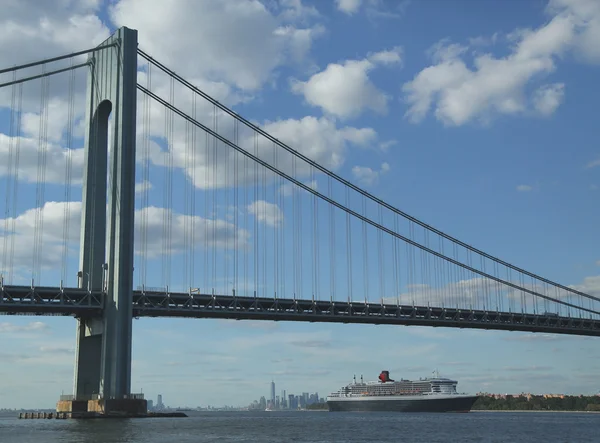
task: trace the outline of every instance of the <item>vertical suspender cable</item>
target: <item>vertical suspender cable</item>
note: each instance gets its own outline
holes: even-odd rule
[[[346,242],[347,264],[347,275],[348,297],[348,302],[353,301],[353,296],[352,261],[352,242],[351,221],[350,214],[346,212]],[[346,187],[345,202],[347,208],[349,205],[349,195],[350,189]]]
[[[192,147],[191,156],[192,176],[191,178],[192,182],[191,189],[192,187],[191,206],[191,247],[192,249],[189,267],[190,281],[189,286],[196,286],[195,273],[196,245],[196,224],[197,218],[196,209],[197,187],[196,179],[197,169],[197,160],[196,156],[197,148],[197,126],[193,125],[192,130]],[[192,98],[193,114],[193,118],[197,119],[197,96],[195,93]]]
[[[150,167],[150,134],[152,126],[151,118],[152,114],[151,109],[152,105],[152,101],[146,94],[143,118],[143,130],[144,136],[142,149],[143,167],[142,171],[143,175],[143,183],[144,187],[142,192],[141,215],[141,235],[140,244],[141,254],[140,261],[141,259],[140,285],[147,285],[148,263],[148,249],[149,197],[150,188],[151,184],[149,175]],[[147,87],[150,91],[152,87],[152,64],[148,62],[147,77]]]
[[[10,219],[11,198],[13,195],[12,190],[14,179],[14,167],[13,163],[15,139],[21,134],[15,134],[16,120],[21,118],[19,114],[17,117],[15,109],[16,105],[17,85],[13,84],[11,91],[10,120],[9,125],[9,151],[8,160],[6,163],[6,194],[5,199],[4,222],[2,260],[0,272],[5,279],[9,265],[8,262],[9,254],[8,243],[9,239],[8,230]],[[16,78],[16,71],[13,71],[13,82]]]
[[[249,224],[249,192],[250,184],[249,177],[249,160],[245,154],[243,158],[244,164],[244,177],[243,181],[244,185],[244,228],[247,233],[251,232],[250,231]],[[250,296],[248,279],[249,269],[249,260],[248,255],[249,245],[245,243],[244,248],[244,296]]]
[[[259,272],[259,246],[258,211],[257,204],[259,199],[258,188],[259,182],[258,163],[254,161],[254,193],[253,198],[254,216],[253,220],[254,234],[254,242],[253,246],[254,254],[253,260],[254,268],[254,294],[258,296]],[[254,152],[254,156],[258,158],[258,134],[253,131]]]
[[[209,213],[209,208],[210,186],[209,177],[211,153],[209,134],[205,132],[204,155],[204,191],[203,195],[204,205],[204,237],[203,241],[204,245],[204,278],[203,282],[206,294],[210,292],[209,273],[209,248],[210,244],[209,237],[209,225],[211,222],[212,218]]]
[[[218,220],[217,211],[217,196],[218,186],[217,179],[218,147],[218,142],[217,138],[213,137],[212,182],[210,185],[212,189],[212,231],[211,235],[212,249],[212,256],[211,260],[212,264],[212,283],[211,285],[213,293],[217,284],[217,256],[216,252],[217,240],[216,236],[217,234],[217,224]],[[218,110],[216,106],[213,106],[213,128],[215,133],[219,134],[218,117]]]
[[[230,156],[236,150],[232,150],[228,147],[223,147],[224,169],[224,181],[222,188],[225,195],[224,201],[225,207],[224,214],[227,216],[230,212],[229,195],[230,186],[229,182],[230,170]],[[223,249],[223,281],[225,292],[225,294],[231,294],[229,275],[229,266],[228,262],[229,258],[229,241],[230,233],[229,229],[226,228]],[[229,224],[227,217],[223,221]],[[218,182],[216,186],[220,186]],[[220,178],[215,180],[217,181],[221,178]]]
[[[67,129],[65,159],[65,177],[64,200],[64,208],[63,241],[62,276],[61,281],[66,282],[68,275],[68,261],[70,226],[70,211],[71,197],[72,175],[72,149],[74,118],[74,104],[75,98],[74,94],[75,88],[75,71],[71,69],[69,81],[68,106]]]
[[[189,279],[190,275],[189,270],[191,250],[190,232],[191,218],[191,209],[190,198],[191,192],[190,188],[192,179],[189,174],[195,174],[191,166],[191,155],[190,151],[191,147],[191,131],[190,122],[186,120],[184,123],[185,125],[185,143],[184,166],[183,172],[184,180],[184,214],[183,218],[184,230],[183,242],[184,250],[183,281],[185,289],[189,290],[192,286]]]
[[[41,269],[41,264],[43,249],[43,216],[45,200],[45,181],[47,157],[48,104],[49,98],[49,79],[46,77],[41,80],[41,93],[39,122],[37,178],[36,195],[36,218],[34,232],[34,261],[32,273],[32,278],[39,284]],[[45,72],[45,65],[43,65],[43,72]]]
[[[18,203],[19,167],[20,153],[22,112],[23,90],[23,85],[19,84],[18,100],[16,129],[15,133],[16,137],[16,143],[14,155],[14,173],[13,171],[14,180],[12,202],[11,224],[10,235],[10,254],[9,263],[8,282],[12,284],[14,271],[14,259],[16,230],[16,223]]]
[[[274,217],[275,221],[273,229],[273,241],[274,285],[274,291],[275,297],[281,296],[279,289],[279,253],[278,245],[279,247],[278,237],[279,231],[284,222],[284,217],[278,201],[277,183],[279,177],[273,174],[273,182],[272,182],[274,210]],[[278,156],[277,155],[278,148],[276,144],[272,143],[273,153],[273,165],[279,170]]]
[[[335,245],[335,213],[333,205],[329,205],[328,217],[329,219],[329,237],[330,277],[330,298],[336,300],[336,257],[337,253]],[[327,177],[328,189],[328,197],[332,199],[333,198],[332,181],[331,177]]]

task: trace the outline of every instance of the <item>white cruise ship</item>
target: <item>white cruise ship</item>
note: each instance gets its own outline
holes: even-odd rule
[[[412,381],[403,379],[396,381],[389,378],[389,371],[382,371],[378,381],[364,382],[361,375],[361,381],[357,383],[355,377],[353,382],[330,394],[327,398],[327,403],[330,411],[385,411],[408,412],[469,412],[478,397],[474,395],[457,393],[457,381],[437,376],[432,378],[424,378]]]

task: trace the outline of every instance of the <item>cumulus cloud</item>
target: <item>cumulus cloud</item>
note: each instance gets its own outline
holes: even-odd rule
[[[389,97],[375,86],[369,78],[369,72],[379,65],[399,64],[401,60],[401,48],[397,47],[392,49],[370,54],[367,58],[360,60],[348,60],[342,63],[331,63],[322,71],[314,75],[304,82],[296,80],[292,81],[292,91],[297,94],[302,94],[309,105],[321,107],[325,112],[343,118],[357,117],[366,109],[370,109],[380,114],[386,114]]]
[[[600,158],[591,161],[586,164],[586,168],[592,168],[600,166]]]
[[[0,322],[0,333],[10,333],[33,332],[41,332],[45,331],[49,329],[48,325],[42,322],[37,321],[35,322],[31,322],[26,325],[17,325],[12,323],[4,322]]]
[[[536,29],[519,29],[508,36],[514,43],[511,53],[505,57],[498,58],[489,53],[475,55],[472,64],[474,68],[470,68],[465,60],[469,47],[442,41],[433,47],[431,53],[434,64],[422,70],[410,81],[403,85],[404,98],[409,106],[406,116],[413,122],[418,122],[425,118],[432,108],[434,116],[446,125],[459,126],[474,120],[487,121],[496,114],[514,115],[535,112],[546,116],[552,114],[563,100],[564,86],[560,83],[542,86],[529,95],[527,91],[534,79],[543,77],[555,71],[558,58],[569,52],[581,53],[585,60],[592,63],[600,62],[600,52],[597,45],[591,43],[593,38],[600,34],[600,5],[593,0],[552,0],[548,7],[548,12],[554,15],[548,23]]]
[[[352,169],[352,173],[356,180],[361,184],[366,186],[370,186],[377,182],[380,176],[390,171],[389,163],[383,162],[379,170],[373,170],[372,168],[363,166],[354,166]]]
[[[424,283],[411,283],[406,286],[406,290],[402,292],[396,297],[383,297],[385,303],[412,305],[410,304],[422,305],[469,308],[476,309],[497,309],[507,311],[523,310],[527,312],[541,312],[546,310],[564,315],[589,315],[588,313],[569,310],[565,306],[558,303],[552,302],[484,277],[473,277],[445,283],[438,286]],[[600,305],[594,301],[581,303],[581,298],[568,291],[539,283],[523,282],[515,279],[512,283],[523,288],[545,296],[600,311]],[[570,288],[597,297],[600,293],[600,276],[591,276],[585,278],[582,283],[568,286]]]
[[[10,168],[13,175],[17,172],[20,180],[28,182],[38,182],[38,167],[44,165],[43,161],[45,157],[45,181],[51,183],[64,183],[67,177],[66,173],[70,168],[72,183],[81,183],[83,171],[84,155],[82,148],[69,150],[63,148],[58,144],[51,142],[43,143],[41,147],[37,138],[31,137],[10,137],[0,132],[0,162],[3,166],[0,170],[0,176],[7,174]],[[20,150],[18,168],[16,162],[16,149]]]
[[[109,36],[109,29],[101,20],[97,14],[100,4],[96,1],[70,1],[67,8],[64,0],[51,0],[40,2],[33,0],[13,1],[3,4],[3,14],[0,20],[0,60],[10,60],[13,65],[68,53],[83,49],[82,43],[92,46],[98,45]]]
[[[81,221],[81,202],[46,202],[39,212],[36,208],[26,210],[14,219],[0,219],[0,257],[3,257],[4,247],[11,248],[12,236],[15,242],[13,261],[15,268],[30,269],[34,260],[36,219],[38,215],[43,221],[41,265],[42,269],[55,269],[60,265],[65,249],[65,236],[68,255],[75,256],[78,252]],[[152,259],[162,255],[165,242],[164,219],[172,218],[172,232],[166,253],[172,255],[183,253],[189,246],[189,232],[193,232],[195,243],[194,247],[215,247],[219,249],[246,248],[251,237],[247,230],[235,227],[232,223],[220,219],[180,214],[170,209],[151,207],[135,210],[135,233],[141,232],[141,224],[145,221],[144,226],[147,238],[145,248],[148,258]],[[142,237],[135,235],[135,253],[140,254]],[[69,229],[65,232],[65,221],[68,221]],[[9,227],[8,233],[3,230],[5,226]]]
[[[390,9],[390,3],[383,0],[336,0],[336,6],[339,11],[350,16],[355,14],[361,10],[364,7],[367,16],[372,19],[377,18],[398,18],[402,16],[410,0],[405,0],[393,2],[394,7]]]
[[[279,189],[279,191],[283,196],[288,197],[293,195],[293,191],[296,186],[294,184],[290,183],[286,183],[282,185],[281,185]],[[318,190],[318,183],[315,179],[310,181],[304,182],[303,184],[310,188],[314,190]],[[302,192],[305,192],[304,189],[298,189]]]
[[[141,182],[137,182],[135,185],[135,193],[138,194],[143,193],[149,190],[153,187],[150,181],[145,180]]]
[[[349,15],[355,14],[359,10],[361,6],[362,0],[336,0],[336,5],[339,10]]]
[[[534,107],[541,115],[546,116],[552,115],[562,102],[564,97],[564,83],[557,83],[553,84],[542,86],[535,91],[532,98]]]
[[[280,225],[283,221],[284,217],[282,210],[280,209],[278,205],[264,201],[265,200],[259,200],[252,203],[248,206],[248,210],[250,214],[254,215],[259,221],[264,223],[267,225],[272,227]]]
[[[322,26],[300,28],[288,22],[292,20],[305,20],[315,15],[316,9],[303,6],[300,1],[286,1],[278,9],[278,15],[273,14],[264,4],[258,1],[233,0],[213,1],[178,0],[167,3],[157,0],[120,0],[109,8],[112,21],[118,26],[123,25],[138,29],[142,48],[168,66],[177,66],[178,73],[187,78],[200,77],[213,80],[218,79],[242,89],[255,90],[268,81],[274,69],[286,61],[286,52],[290,50],[296,60],[306,55],[314,38],[322,33]],[[223,29],[229,30],[224,34]]]
[[[521,184],[523,185],[518,185],[516,188],[517,191],[522,192],[528,192],[534,189],[533,188],[533,187],[529,185]]]

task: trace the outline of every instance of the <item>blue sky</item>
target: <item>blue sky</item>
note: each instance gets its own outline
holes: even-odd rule
[[[297,149],[398,208],[482,250],[535,273],[596,296],[600,295],[598,220],[600,153],[595,109],[600,93],[595,86],[599,64],[600,8],[594,0],[565,0],[512,2],[347,0],[326,2],[292,0],[200,2],[179,0],[170,5],[147,0],[77,1],[54,0],[43,3],[22,1],[11,3],[0,28],[0,59],[3,67],[95,46],[121,25],[138,29],[141,48],[222,102]],[[408,327],[195,320],[135,319],[132,388],[154,398],[161,392],[167,405],[245,404],[268,393],[271,378],[279,391],[328,393],[360,374],[373,380],[382,368],[399,377],[423,377],[435,369],[457,380],[464,391],[596,393],[600,351],[596,339],[547,335]],[[165,137],[164,114],[154,105],[150,129],[142,124],[143,101],[138,102],[138,160],[144,151],[143,133],[153,137],[148,149],[150,189],[138,193],[138,210],[145,195],[156,208],[149,216],[148,277],[135,276],[135,284],[178,287],[224,284],[223,269],[200,268],[213,249],[198,247],[194,279],[182,271],[187,253],[184,190],[191,190],[189,177],[214,179],[202,144],[196,169],[185,167],[185,127],[177,120],[171,137],[174,151],[174,198],[168,206],[163,198]],[[62,75],[50,81],[48,130],[49,152],[44,202],[59,202],[44,208],[42,284],[56,284],[67,270],[67,282],[75,283],[82,156],[85,72],[75,76],[70,202],[65,206],[65,157],[69,76]],[[0,407],[52,406],[59,393],[71,391],[75,322],[67,318],[0,318]],[[39,84],[24,86],[21,151],[15,231],[14,280],[24,282],[31,278],[35,223],[36,188],[40,101]],[[262,198],[254,198],[251,178],[249,198],[239,210],[239,228],[276,232],[286,235],[288,259],[280,270],[288,291],[292,285],[292,241],[293,197],[271,182]],[[227,243],[213,247],[220,266],[235,257],[243,263],[244,249],[233,252],[234,224],[232,175],[227,182],[194,191],[199,226],[216,217]],[[170,283],[163,272],[161,225],[166,208],[173,210],[174,254]],[[329,221],[325,204],[319,207],[322,269],[319,296],[328,298]],[[342,214],[336,214],[336,287],[340,294],[348,284]],[[11,89],[0,90],[0,157],[8,165]],[[10,245],[12,208],[4,198],[14,179],[3,170],[0,180],[2,251]],[[312,261],[310,219],[304,218],[299,242],[303,244],[302,297],[310,293]],[[361,225],[354,225],[354,299],[362,299],[364,288]],[[378,285],[377,256],[371,256],[368,292],[371,300],[392,289],[390,255],[386,255],[384,292]],[[328,180],[303,168],[298,178],[326,193]],[[63,266],[62,242],[65,216],[70,222],[68,267]],[[168,99],[169,82],[153,70],[152,86]],[[220,152],[216,179],[239,158]],[[239,242],[247,241],[252,266],[253,231],[237,233]],[[191,97],[176,89],[176,103],[189,110]],[[231,137],[231,121],[221,119],[218,131]],[[201,106],[198,119],[211,123],[211,108]],[[374,254],[377,238],[369,231],[368,254]],[[312,202],[304,192],[301,203],[309,215]],[[249,132],[240,132],[241,145],[250,147]],[[138,82],[146,85],[147,73],[142,65]],[[268,285],[274,279],[269,266],[264,273]],[[273,262],[271,242],[264,257]],[[350,203],[360,209],[361,201],[354,198]],[[141,161],[136,182],[142,183]],[[333,193],[343,199],[342,187]],[[399,291],[411,283],[406,277]]]

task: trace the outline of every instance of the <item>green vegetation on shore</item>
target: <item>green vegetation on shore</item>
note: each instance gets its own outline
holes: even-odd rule
[[[475,403],[472,410],[529,410],[570,411],[600,411],[600,396],[570,396],[545,398],[542,396],[517,396],[507,395],[506,398],[496,398],[489,396],[480,397]]]

